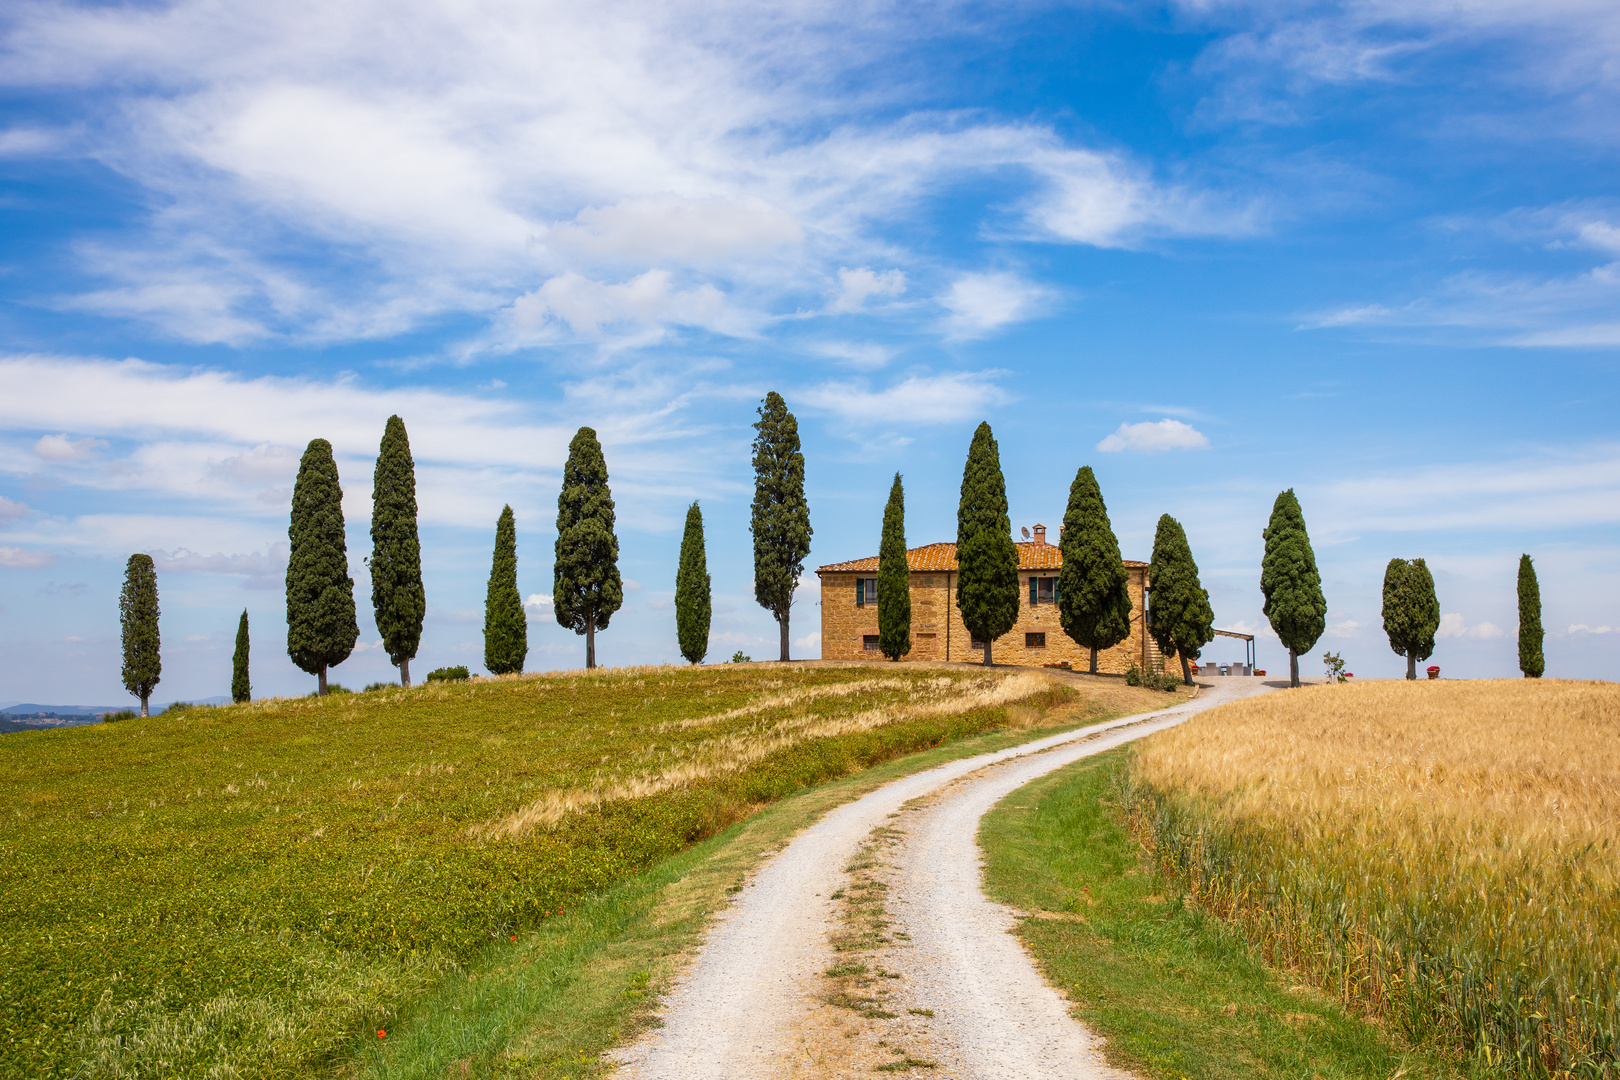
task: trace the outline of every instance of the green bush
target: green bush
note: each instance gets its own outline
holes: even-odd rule
[[[462,681],[470,678],[469,669],[463,665],[443,667],[430,671],[426,676],[426,682],[447,681]]]
[[[109,712],[103,715],[102,719],[104,723],[114,723],[122,721],[137,719],[140,713],[132,709],[118,710],[120,711]]]
[[[1144,672],[1134,663],[1125,676],[1127,684],[1133,686],[1140,686],[1150,689],[1164,691],[1172,691],[1183,684],[1181,680],[1161,672],[1151,670]]]
[[[373,682],[366,686],[364,692],[369,693],[379,691],[399,688],[399,684],[392,682]]]
[[[751,657],[738,650],[734,654],[728,662],[731,663],[747,663],[751,662]]]

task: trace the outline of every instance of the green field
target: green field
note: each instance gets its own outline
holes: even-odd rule
[[[488,950],[787,794],[901,754],[1003,725],[1008,704],[1055,693],[1039,676],[887,667],[641,669],[478,682],[182,711],[153,719],[0,738],[0,865],[4,1014],[0,1076],[299,1076],[344,1061],[420,994]]]

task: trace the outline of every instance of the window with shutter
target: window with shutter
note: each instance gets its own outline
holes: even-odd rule
[[[877,606],[877,578],[857,578],[856,583],[856,607]]]

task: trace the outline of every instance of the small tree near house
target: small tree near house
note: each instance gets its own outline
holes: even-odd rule
[[[896,473],[883,517],[877,584],[878,597],[879,649],[887,659],[897,661],[911,650],[910,628],[911,620],[910,577],[907,557],[904,524],[904,495],[901,475]]]
[[[964,625],[984,647],[983,664],[993,665],[993,642],[1016,625],[1020,604],[1017,549],[1012,539],[1004,478],[999,463],[999,450],[987,421],[976,428],[965,465],[959,504],[957,544],[958,573],[957,602]]]
[[[1158,522],[1149,573],[1151,588],[1147,621],[1148,632],[1166,657],[1180,657],[1184,684],[1192,685],[1189,660],[1198,658],[1202,647],[1214,638],[1213,615],[1207,591],[1201,585],[1198,570],[1183,528],[1176,519],[1165,513]]]
[[[1129,636],[1132,605],[1128,589],[1128,575],[1093,470],[1088,466],[1080,467],[1071,486],[1060,540],[1062,563],[1057,585],[1059,616],[1062,629],[1080,646],[1089,650],[1089,672],[1097,674],[1099,650],[1111,648]]]

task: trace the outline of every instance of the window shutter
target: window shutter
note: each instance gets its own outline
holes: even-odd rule
[[[1032,576],[1028,579],[1029,585],[1029,602],[1032,607],[1038,603],[1038,591],[1037,578]]]
[[[865,578],[856,578],[856,587],[855,600],[857,608],[865,606],[864,588],[865,582]]]

